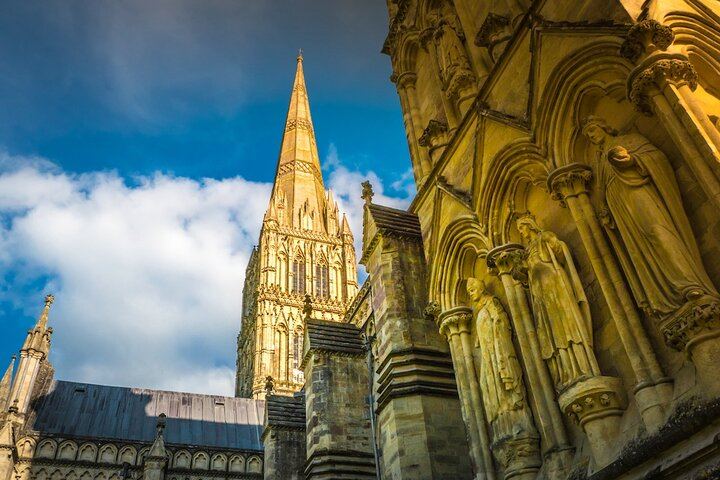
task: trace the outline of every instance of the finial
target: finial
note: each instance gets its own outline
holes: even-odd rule
[[[273,377],[268,375],[267,377],[266,375],[266,381],[265,385],[266,395],[269,396],[273,394],[274,392],[274,381]]]
[[[304,300],[303,308],[302,311],[304,315],[306,320],[309,320],[313,311],[312,304],[311,296],[308,294],[306,294]]]
[[[158,417],[156,429],[156,437],[162,436],[164,430],[166,426],[166,415],[162,412]]]
[[[302,62],[303,60],[303,55],[301,47],[299,50],[298,48],[298,53],[297,60],[298,62]]]
[[[55,298],[53,294],[47,294],[45,298],[45,305],[49,307],[54,301],[54,297]]]
[[[368,181],[364,181],[366,182],[362,182],[362,193],[361,198],[364,199],[366,204],[368,204],[372,203],[372,199],[374,194],[371,183]]]

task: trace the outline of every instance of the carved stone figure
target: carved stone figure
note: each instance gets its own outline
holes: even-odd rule
[[[477,345],[480,349],[480,370],[479,381],[487,418],[492,426],[494,441],[516,436],[523,432],[535,434],[535,429],[532,425],[526,405],[521,371],[512,340],[511,330],[508,316],[499,300],[487,291],[484,282],[470,277],[467,281],[467,291],[472,302],[476,321]]]
[[[666,156],[645,137],[635,133],[620,135],[603,118],[592,116],[583,121],[583,132],[591,142],[597,146],[597,174],[600,197],[602,203],[601,216],[617,252],[637,302],[649,315],[661,320],[671,316],[689,301],[706,296],[717,297],[717,291],[705,272],[689,221],[685,213],[674,174]]]
[[[524,214],[517,219],[517,227],[526,246],[523,269],[527,276],[526,280],[532,297],[533,309],[537,325],[537,333],[542,355],[548,366],[557,390],[561,391],[579,380],[600,375],[600,371],[592,349],[592,327],[589,306],[571,255],[566,244],[557,238],[556,234],[541,229],[531,214]]]

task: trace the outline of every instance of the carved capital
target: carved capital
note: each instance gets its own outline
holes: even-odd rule
[[[562,207],[566,207],[566,199],[578,196],[583,193],[588,193],[593,176],[591,167],[587,165],[577,163],[573,163],[554,170],[548,177],[547,183],[552,199],[559,201]]]
[[[417,77],[415,73],[410,71],[406,71],[396,76],[396,80],[397,88],[401,89],[414,88],[416,83]]]
[[[447,132],[448,128],[446,123],[432,119],[426,127],[418,141],[419,145],[424,147],[435,148],[447,144]]]
[[[673,32],[671,28],[656,21],[656,20],[649,19],[636,23],[629,31],[625,40],[620,48],[620,54],[634,64],[644,55],[653,53],[655,51],[665,51],[672,44],[674,37]]]
[[[662,324],[661,329],[667,345],[678,351],[684,351],[703,338],[709,335],[717,335],[720,331],[720,301],[712,297],[705,296],[689,302]]]
[[[574,422],[584,427],[586,423],[602,419],[609,416],[622,415],[626,402],[622,387],[622,383],[617,377],[597,376],[579,381],[560,394],[559,401],[562,411]]]
[[[658,54],[651,57],[632,72],[628,79],[628,97],[637,110],[647,114],[651,114],[650,96],[652,91],[662,89],[666,81],[678,86],[686,85],[692,90],[696,90],[698,76],[693,66],[684,55],[676,54]]]
[[[452,308],[441,313],[438,317],[439,331],[443,335],[449,340],[454,335],[465,333],[469,333],[473,315],[472,309],[468,307],[461,306]]]
[[[513,438],[506,438],[497,443],[494,447],[496,457],[506,472],[506,478],[511,478],[516,475],[538,470],[542,464],[538,437],[534,435],[529,435],[521,433]]]
[[[424,308],[424,315],[428,318],[432,319],[436,324],[439,324],[439,316],[441,312],[441,308],[438,302],[432,301]]]
[[[495,275],[502,275],[511,274],[519,268],[522,262],[525,248],[522,244],[509,243],[492,249],[487,253],[486,261],[491,273]]]

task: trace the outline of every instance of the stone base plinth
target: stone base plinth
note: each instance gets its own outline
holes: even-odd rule
[[[720,397],[720,377],[717,370],[720,365],[720,299],[708,296],[704,296],[690,301],[669,318],[662,322],[661,327],[666,343],[672,348],[686,353],[689,359],[695,365],[697,376],[697,393],[707,398],[715,398]]]
[[[560,394],[559,401],[562,411],[575,422],[579,424],[587,436],[596,466],[603,466],[609,463],[614,458],[618,445],[617,440],[620,429],[620,420],[626,405],[626,401],[621,380],[615,377],[600,376],[578,381]]]
[[[504,468],[504,480],[534,480],[542,464],[539,449],[539,439],[535,436],[519,436],[514,438],[509,438],[493,446],[495,456]]]

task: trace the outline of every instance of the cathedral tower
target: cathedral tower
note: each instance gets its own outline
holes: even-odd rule
[[[272,377],[274,393],[289,395],[301,388],[304,380],[300,365],[306,313],[302,312],[306,295],[310,297],[313,318],[341,321],[357,290],[356,260],[352,234],[346,218],[342,217],[330,191],[325,192],[310,112],[303,71],[302,55],[297,57],[297,68],[285,125],[271,199],[265,215],[259,241],[249,260],[243,292],[242,327],[239,335],[236,381],[236,396],[265,398],[267,377]]]

